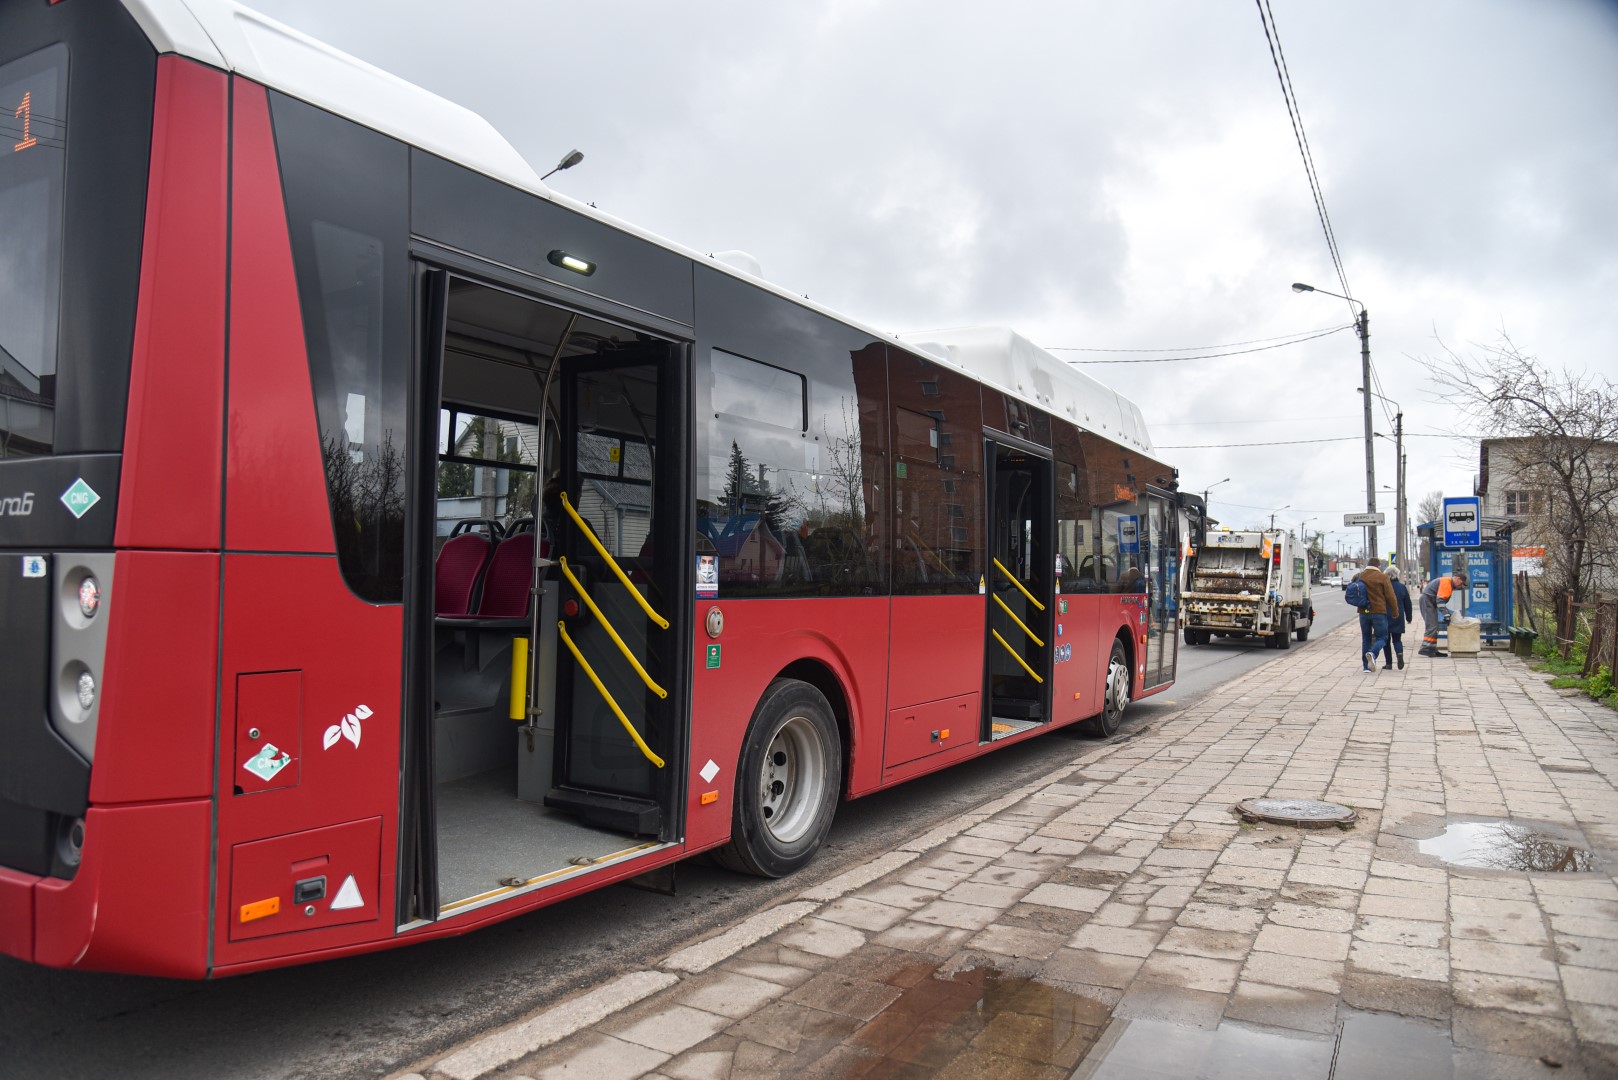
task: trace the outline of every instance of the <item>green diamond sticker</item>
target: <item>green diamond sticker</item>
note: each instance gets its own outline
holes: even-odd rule
[[[76,519],[82,518],[101,498],[82,478],[78,478],[59,498]]]
[[[721,646],[717,644],[711,644],[706,647],[706,667],[709,669],[718,669],[721,665]]]

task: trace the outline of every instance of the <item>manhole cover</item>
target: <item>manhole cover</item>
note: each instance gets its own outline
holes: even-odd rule
[[[1344,805],[1307,799],[1261,798],[1243,800],[1236,805],[1237,812],[1247,820],[1260,820],[1306,828],[1321,828],[1352,823],[1358,819],[1356,811]]]

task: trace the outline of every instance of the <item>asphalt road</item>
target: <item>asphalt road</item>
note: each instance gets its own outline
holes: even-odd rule
[[[439,1054],[458,1043],[623,971],[652,964],[690,938],[745,917],[779,899],[878,855],[937,823],[1022,785],[1104,744],[1068,733],[1053,733],[841,807],[826,846],[807,870],[784,882],[745,878],[717,868],[701,857],[680,864],[675,897],[618,885],[463,937],[378,954],[206,983],[54,971],[0,958],[0,1073],[6,1076],[185,1080],[189,1078],[376,1077]],[[1131,706],[1119,738],[1164,719],[1235,676],[1284,654],[1250,644],[1217,640],[1206,647],[1180,647],[1177,684],[1168,692]],[[1334,648],[1353,664],[1353,647],[1318,640],[1353,615],[1336,588],[1316,592],[1317,627],[1299,648]]]

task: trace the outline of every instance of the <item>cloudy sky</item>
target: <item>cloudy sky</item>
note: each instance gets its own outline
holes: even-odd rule
[[[587,159],[551,181],[559,190],[698,250],[746,249],[777,284],[892,331],[979,324],[1009,325],[1046,348],[1164,352],[1057,352],[1074,361],[1187,356],[1350,324],[1347,303],[1288,289],[1297,280],[1340,292],[1256,5],[1240,0],[983,2],[527,2],[484,0],[248,0],[260,10],[485,115],[541,172],[575,146]],[[1510,339],[1549,366],[1618,374],[1618,4],[1593,0],[1366,0],[1333,4],[1270,0],[1350,290],[1368,306],[1377,386],[1405,410],[1411,509],[1423,493],[1471,494],[1477,454],[1418,361]],[[1156,443],[1190,490],[1211,486],[1214,514],[1232,526],[1276,520],[1359,543],[1341,515],[1365,509],[1359,345],[1350,329],[1299,344],[1213,359],[1084,366],[1143,406]],[[1393,442],[1377,439],[1377,486],[1395,483]],[[1378,402],[1375,430],[1392,435],[1394,423]],[[1391,491],[1377,498],[1393,522]]]

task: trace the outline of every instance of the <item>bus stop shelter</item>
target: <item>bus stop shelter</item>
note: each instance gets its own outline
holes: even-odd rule
[[[1464,547],[1445,546],[1443,522],[1420,524],[1417,530],[1427,554],[1426,570],[1428,579],[1462,568],[1467,580],[1467,590],[1457,593],[1461,598],[1458,613],[1479,619],[1481,640],[1487,642],[1510,641],[1514,606],[1512,567],[1512,521],[1501,518],[1484,518],[1481,523],[1479,545]],[[1438,635],[1447,638],[1447,628]]]

